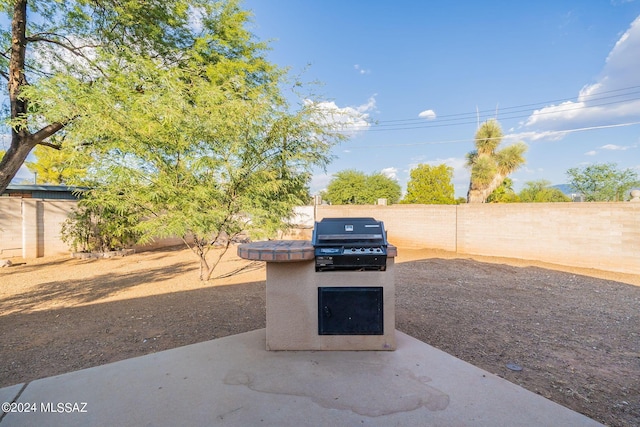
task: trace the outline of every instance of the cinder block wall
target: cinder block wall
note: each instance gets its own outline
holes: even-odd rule
[[[315,208],[316,221],[326,217],[372,217],[384,221],[390,242],[400,247],[441,249],[461,253],[537,260],[570,266],[587,267],[636,274],[640,274],[640,203],[574,203],[451,205],[319,206]],[[70,253],[59,237],[61,225],[76,202],[63,200],[45,200],[2,197],[0,201],[0,259],[19,255],[28,258]],[[150,247],[158,247],[182,243],[178,238],[157,241]],[[141,246],[138,250],[149,249]]]
[[[399,247],[412,248],[430,248],[456,251],[456,205],[399,205],[383,206],[341,205],[335,206],[321,205],[317,206],[316,215],[317,220],[327,217],[373,217],[384,222],[389,242]]]
[[[34,258],[46,256],[69,254],[71,249],[62,240],[60,235],[62,224],[67,218],[72,209],[78,205],[76,200],[48,200],[28,198],[8,197],[0,197],[0,259],[13,257]],[[158,239],[144,246],[140,245],[135,246],[136,251],[157,249],[158,248],[184,244],[180,238],[167,238],[165,239]]]
[[[369,216],[384,221],[390,242],[400,247],[444,249],[460,253],[536,260],[571,266],[592,268],[636,274],[640,274],[640,203],[535,203],[531,204],[431,205],[352,206],[317,206],[316,218]]]
[[[77,202],[72,200],[48,200],[38,202],[43,205],[43,228],[41,234],[41,240],[43,241],[42,256],[49,256],[64,253],[69,253],[69,247],[61,240],[60,233],[62,224],[68,217],[68,213],[77,206]]]
[[[0,258],[6,258],[22,255],[22,224],[21,199],[10,197],[0,197]]]
[[[640,274],[640,203],[535,203],[531,204],[505,204],[459,205],[457,211],[457,252],[462,253],[530,259],[560,264]]]
[[[45,200],[28,198],[2,197],[0,201],[0,257],[5,258],[19,256],[26,258],[33,258],[54,255],[62,253],[70,253],[67,245],[61,240],[60,235],[61,226],[71,209],[76,206],[77,202],[70,200]]]

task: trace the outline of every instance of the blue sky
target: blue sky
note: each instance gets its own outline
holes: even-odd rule
[[[307,81],[319,80],[323,85],[314,89],[329,101],[326,107],[360,113],[370,124],[358,123],[349,140],[334,149],[335,159],[326,170],[315,173],[311,186],[313,194],[326,187],[333,173],[346,169],[357,169],[369,173],[380,171],[396,178],[405,190],[410,169],[421,163],[452,165],[457,196],[466,196],[470,173],[464,166],[465,154],[471,150],[478,121],[497,117],[506,135],[502,145],[523,141],[529,146],[526,165],[513,175],[516,192],[528,181],[546,179],[555,184],[567,183],[566,169],[594,163],[615,162],[621,168],[634,168],[640,175],[640,0],[512,1],[363,1],[247,0],[242,4],[254,14],[251,30],[259,39],[270,41],[269,59]]]
[[[326,98],[327,109],[355,114],[363,118],[353,125],[349,140],[334,148],[335,159],[326,169],[315,172],[310,189],[315,194],[326,187],[333,173],[347,169],[384,173],[397,179],[405,190],[411,168],[421,163],[453,166],[456,196],[465,196],[469,183],[469,172],[464,166],[466,153],[471,151],[478,121],[497,117],[505,135],[503,146],[522,140],[528,145],[527,164],[511,176],[518,192],[527,181],[545,179],[554,184],[567,183],[566,169],[595,163],[614,162],[621,168],[634,168],[640,175],[640,0],[441,1],[317,0],[244,0],[243,7],[254,12],[250,29],[258,39],[270,42],[269,59],[305,81],[323,82],[312,90]],[[34,178],[24,166],[13,182]],[[7,136],[3,135],[3,145],[8,146]]]

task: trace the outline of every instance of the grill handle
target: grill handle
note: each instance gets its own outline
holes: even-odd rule
[[[335,240],[379,240],[383,238],[383,234],[326,234],[322,235],[318,235],[318,241]]]

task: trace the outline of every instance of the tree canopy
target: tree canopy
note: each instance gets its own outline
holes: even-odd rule
[[[142,244],[158,237],[180,236],[200,259],[200,278],[207,281],[234,237],[243,230],[253,237],[269,235],[285,226],[294,206],[308,202],[307,184],[312,167],[327,165],[331,146],[344,138],[337,130],[339,120],[328,120],[322,113],[319,103],[308,97],[292,106],[281,91],[288,76],[264,57],[265,45],[256,41],[246,28],[248,14],[233,0],[215,2],[174,0],[166,2],[70,2],[51,15],[62,35],[52,43],[91,46],[89,50],[65,48],[66,52],[76,52],[81,60],[77,72],[72,67],[78,57],[39,75],[31,84],[19,86],[18,105],[23,101],[26,109],[11,117],[15,139],[1,166],[6,167],[5,159],[39,144],[65,148],[73,160],[86,159],[86,178],[80,182],[93,188],[84,195],[83,205],[91,215],[107,211],[120,235],[137,237]],[[49,123],[57,139],[35,138],[41,123]],[[49,13],[42,7],[59,3],[37,3],[41,14]],[[89,30],[97,26],[99,31],[91,38]],[[26,42],[43,38],[26,35]]]
[[[433,166],[426,164],[421,164],[411,170],[410,175],[410,179],[407,184],[407,193],[401,203],[428,204],[455,204],[454,193],[454,187],[451,181],[453,178],[453,168],[443,164],[437,166]]]
[[[80,153],[69,151],[68,147],[63,147],[58,150],[40,145],[37,145],[33,152],[37,161],[31,162],[26,162],[26,166],[31,172],[35,174],[35,180],[36,184],[49,184],[60,185],[67,184],[72,181],[77,184],[81,183],[87,173],[86,169],[89,159],[84,156]]]
[[[323,199],[333,204],[375,204],[378,200],[382,198],[386,199],[389,204],[397,203],[401,196],[401,188],[397,181],[379,172],[368,175],[363,172],[355,170],[344,170],[335,174],[329,184],[326,191],[322,193]]]
[[[572,200],[560,190],[556,188],[551,188],[551,182],[546,180],[540,180],[536,181],[532,181],[526,182],[524,188],[520,191],[519,196],[521,202],[529,203],[552,202],[569,202]]]
[[[270,65],[255,53],[265,46],[255,42],[242,26],[248,15],[239,9],[235,0],[220,1],[206,0],[170,0],[141,2],[136,0],[109,0],[97,2],[84,0],[0,0],[0,9],[11,21],[11,28],[0,28],[0,41],[3,54],[0,58],[0,76],[6,79],[10,106],[6,120],[12,130],[10,147],[0,160],[0,191],[4,190],[36,145],[60,148],[66,139],[50,140],[53,135],[64,135],[71,124],[81,117],[87,117],[93,110],[86,111],[69,105],[62,109],[58,102],[56,91],[63,97],[76,97],[80,106],[96,93],[90,89],[96,83],[128,86],[131,90],[145,85],[140,81],[125,81],[122,77],[132,60],[143,58],[155,61],[157,67],[175,67],[194,61],[216,63],[223,67],[233,67],[238,61],[253,62],[253,69],[245,69],[256,82],[269,75]],[[103,103],[103,108],[111,107]]]
[[[521,201],[517,194],[515,192],[513,188],[513,180],[507,177],[503,181],[487,198],[486,202],[491,203],[516,203]]]
[[[476,150],[467,154],[467,165],[471,170],[470,184],[467,198],[469,203],[484,203],[492,192],[502,184],[507,176],[519,168],[525,161],[523,155],[527,148],[525,144],[520,142],[498,150],[503,137],[502,130],[496,120],[490,120],[483,123],[477,131],[475,137]]]
[[[625,199],[629,190],[635,186],[640,184],[637,173],[631,169],[619,170],[616,163],[603,163],[585,166],[581,168],[572,168],[567,171],[571,186],[579,193],[583,195],[586,201],[621,201]]]

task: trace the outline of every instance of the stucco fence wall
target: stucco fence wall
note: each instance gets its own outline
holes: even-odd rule
[[[72,209],[78,205],[76,200],[57,200],[10,197],[0,197],[0,259],[13,257],[34,258],[65,254],[70,254],[70,249],[67,244],[62,241],[60,234],[62,224],[67,218]],[[146,250],[182,244],[182,240],[178,238],[170,238],[159,240],[143,246],[136,246],[135,250]]]
[[[296,217],[301,226],[294,235],[298,238],[310,238],[314,218],[319,220],[325,217],[372,217],[384,221],[390,242],[401,248],[434,248],[460,253],[536,260],[572,266],[592,268],[636,274],[640,274],[640,203],[615,203],[486,204],[478,205],[460,205],[318,206],[299,207]],[[0,258],[19,256],[30,258],[69,253],[69,249],[60,239],[60,228],[68,213],[75,205],[74,201],[25,199],[2,197],[0,201]],[[180,244],[180,239],[168,239],[140,249],[145,249]]]
[[[384,221],[390,242],[400,247],[442,249],[459,253],[536,260],[564,265],[599,269],[636,274],[640,274],[640,203],[560,203],[453,205],[329,206],[324,205],[316,207],[316,218],[369,216]]]

